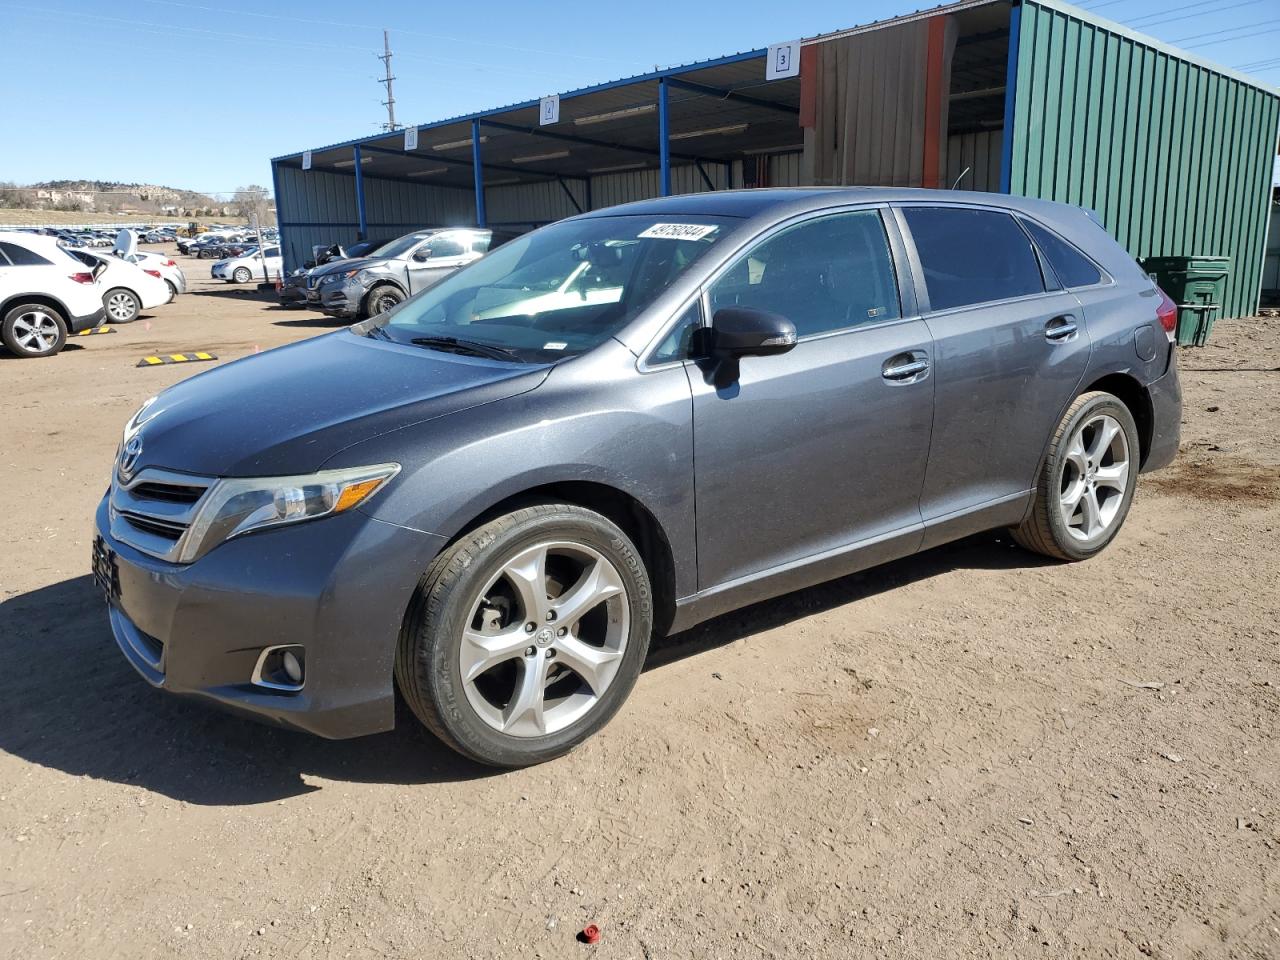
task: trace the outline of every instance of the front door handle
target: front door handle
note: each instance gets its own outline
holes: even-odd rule
[[[1062,315],[1049,320],[1045,326],[1045,338],[1052,342],[1068,342],[1074,339],[1078,331],[1074,316],[1068,315]]]
[[[923,354],[900,354],[886,361],[882,368],[882,375],[884,379],[896,382],[913,382],[925,374],[929,368],[929,360]]]

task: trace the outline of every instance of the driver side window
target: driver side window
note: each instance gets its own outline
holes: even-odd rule
[[[895,319],[901,315],[892,257],[879,211],[867,210],[822,217],[795,225],[757,244],[720,277],[710,290],[712,312],[729,305],[775,312],[791,320],[802,337]]]
[[[467,250],[455,237],[441,236],[429,240],[424,248],[431,251],[431,260],[462,256]]]

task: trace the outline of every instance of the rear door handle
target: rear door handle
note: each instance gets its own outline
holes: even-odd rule
[[[929,361],[923,354],[906,354],[897,355],[886,361],[882,368],[882,375],[884,379],[896,382],[911,382],[919,378],[928,371],[930,366]]]
[[[1078,331],[1074,316],[1068,315],[1062,315],[1049,320],[1045,326],[1045,338],[1053,342],[1067,342],[1074,339]]]

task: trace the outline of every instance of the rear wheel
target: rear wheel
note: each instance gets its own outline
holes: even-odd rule
[[[123,288],[115,288],[108,291],[103,297],[103,302],[108,322],[116,324],[130,323],[137,319],[141,309],[141,304],[138,298],[133,292]]]
[[[173,302],[178,295],[178,289],[172,281],[164,280],[169,291],[169,302]]]
[[[1039,478],[1031,511],[1020,526],[1012,531],[1015,541],[1029,550],[1063,560],[1084,560],[1100,552],[1118,533],[1129,511],[1136,485],[1140,450],[1137,431],[1131,412],[1116,396],[1103,392],[1089,392],[1074,401],[1057,428]]]
[[[65,321],[58,311],[44,304],[30,303],[16,305],[7,312],[0,324],[0,339],[11,352],[22,357],[37,357],[50,356],[60,351],[65,344],[67,332]]]
[[[375,287],[371,290],[366,299],[366,310],[368,317],[376,316],[389,310],[404,301],[405,295],[397,288],[388,284],[383,284]]]
[[[399,688],[414,714],[447,745],[479,762],[506,767],[532,765],[567,753],[610,721],[635,684],[647,652],[652,623],[651,583],[637,550],[624,533],[603,516],[574,505],[550,504],[528,507],[499,518],[464,536],[435,560],[424,577],[401,634],[395,668]]]

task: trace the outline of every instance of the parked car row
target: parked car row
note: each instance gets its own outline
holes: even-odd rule
[[[254,230],[240,229],[220,229],[203,232],[192,236],[174,236],[180,252],[202,259],[221,259],[229,254],[221,252],[223,249],[237,245],[256,245],[259,236]],[[279,234],[273,229],[264,229],[261,233],[263,242],[276,242]]]
[[[281,285],[280,299],[285,303],[303,301],[307,306],[339,319],[363,319],[384,313],[511,239],[516,235],[481,228],[450,227],[425,229],[413,232],[369,249],[369,242],[365,241],[346,250],[340,247],[322,248],[315,265],[297,270]]]
[[[279,244],[266,246],[261,252],[256,245],[242,245],[234,247],[233,251],[213,265],[211,272],[211,278],[237,283],[248,283],[255,280],[269,282],[281,279],[282,263]]]
[[[56,354],[65,344],[67,336],[103,322],[124,323],[135,321],[142,312],[168,303],[186,290],[186,277],[171,257],[137,250],[137,237],[132,231],[121,230],[110,252],[70,246],[57,237],[22,231],[0,231],[0,342],[18,357],[41,357]]]

